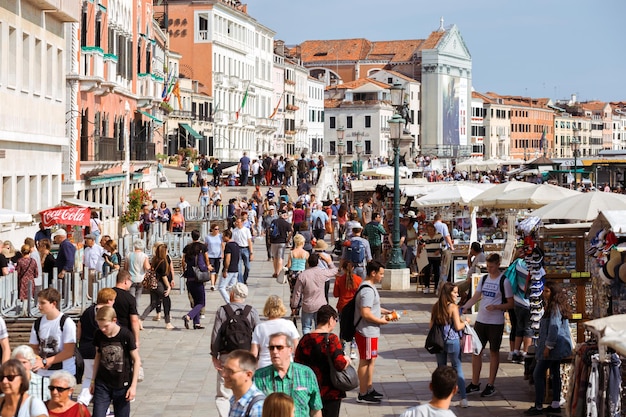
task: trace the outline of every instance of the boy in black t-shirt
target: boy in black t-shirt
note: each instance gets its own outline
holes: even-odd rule
[[[115,310],[109,306],[103,306],[98,309],[96,316],[99,329],[95,334],[93,343],[96,348],[96,354],[94,362],[93,378],[90,389],[93,396],[93,417],[105,417],[110,404],[113,403],[115,417],[128,417],[130,413],[130,402],[135,398],[140,364],[140,359],[133,334],[127,329],[118,325]]]
[[[218,290],[226,303],[230,303],[230,296],[226,289],[226,288],[231,287],[238,282],[239,268],[239,264],[241,255],[241,251],[239,246],[236,242],[232,241],[232,234],[231,230],[227,229],[222,232],[222,238],[225,244],[224,251],[224,263],[222,277],[218,285]]]

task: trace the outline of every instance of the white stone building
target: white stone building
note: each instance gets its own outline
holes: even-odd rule
[[[12,0],[2,2],[0,9],[0,99],[3,104],[0,119],[0,208],[29,213],[34,213],[59,203],[61,198],[63,175],[63,154],[68,152],[69,142],[65,135],[65,127],[69,116],[66,112],[66,22],[79,22],[81,8],[79,2],[61,2],[49,0],[34,2]],[[0,239],[5,238],[19,242],[31,234],[32,230],[10,231],[0,224]]]

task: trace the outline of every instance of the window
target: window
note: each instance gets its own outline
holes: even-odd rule
[[[42,68],[42,40],[35,38],[34,65],[34,90],[35,94],[39,95],[41,94],[42,80],[42,76],[41,72]]]
[[[80,33],[81,41],[81,45],[82,47],[87,46],[87,30],[88,26],[87,19],[87,8],[83,7],[82,13],[81,24],[81,35]]]
[[[366,128],[370,128],[371,126],[371,116],[365,116],[365,126]]]
[[[350,140],[346,142],[347,146],[346,147],[346,151],[347,155],[352,155],[353,153],[353,141]]]
[[[9,51],[8,62],[16,63],[18,62],[17,55],[17,32],[15,27],[9,27]],[[14,88],[16,84],[16,69],[8,70],[8,84]]]
[[[98,11],[96,15],[95,28],[95,46],[97,47],[101,47],[101,42],[102,22],[102,12]]]
[[[209,41],[209,22],[207,14],[199,14],[197,17],[197,27],[198,29],[196,33],[196,42],[204,42]]]
[[[332,129],[336,128],[336,118],[334,117],[330,117],[329,120],[329,127]]]
[[[346,120],[347,128],[352,128],[353,126],[353,117],[351,116],[347,116],[347,122]]]
[[[30,76],[29,76],[31,64],[30,61],[30,39],[29,34],[23,33],[22,52],[22,80],[21,87],[22,91],[28,91],[30,87]]]
[[[336,142],[334,141],[330,141],[329,144],[329,154],[331,155],[335,155],[336,153]]]
[[[372,153],[371,150],[371,140],[365,140],[364,143],[365,144],[364,149],[364,154],[366,154],[368,155]]]

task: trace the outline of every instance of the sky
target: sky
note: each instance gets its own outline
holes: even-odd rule
[[[374,41],[410,39],[425,39],[432,31],[437,30],[443,16],[445,28],[455,23],[472,57],[472,82],[474,90],[484,93],[490,91],[505,95],[518,95],[537,98],[568,99],[574,93],[579,100],[626,101],[626,47],[622,30],[626,13],[626,0],[474,0],[470,1],[450,0],[360,0],[244,0],[248,5],[248,14],[267,27],[277,32],[274,39],[282,39],[290,46],[308,40],[363,38]]]

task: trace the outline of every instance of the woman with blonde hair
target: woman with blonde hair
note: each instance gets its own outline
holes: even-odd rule
[[[271,364],[270,354],[268,347],[270,335],[281,332],[289,335],[292,339],[294,350],[298,343],[299,334],[295,325],[291,320],[284,319],[286,312],[286,308],[281,298],[277,295],[271,295],[267,299],[262,313],[267,317],[267,321],[262,322],[255,327],[252,337],[251,351],[258,359],[258,368],[262,368]]]
[[[305,270],[308,258],[310,253],[304,250],[305,238],[300,234],[296,234],[293,239],[294,243],[294,247],[291,251],[287,260],[286,266],[288,270],[288,280],[290,288],[290,294],[293,294],[293,290],[297,279],[301,272]]]
[[[265,398],[263,406],[262,417],[295,417],[295,406],[293,398],[286,394],[281,392],[273,392]]]
[[[459,306],[457,305],[458,291],[458,287],[450,282],[444,282],[440,290],[440,294],[437,302],[433,305],[431,314],[430,327],[437,325],[443,327],[444,346],[444,350],[436,355],[438,366],[444,366],[449,358],[452,367],[456,369],[458,376],[458,392],[461,396],[460,407],[464,408],[468,407],[468,404],[463,372],[460,357],[460,331],[464,329],[469,320],[467,317],[463,322],[460,317]]]

